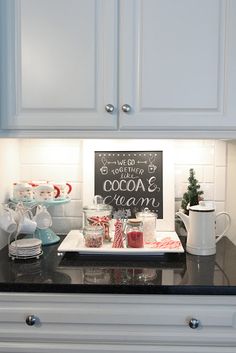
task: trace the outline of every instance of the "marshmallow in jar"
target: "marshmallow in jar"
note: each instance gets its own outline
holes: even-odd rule
[[[156,213],[152,212],[147,208],[145,208],[144,211],[136,213],[136,218],[142,221],[143,223],[144,242],[146,242],[155,241],[156,225],[156,221],[157,217]]]

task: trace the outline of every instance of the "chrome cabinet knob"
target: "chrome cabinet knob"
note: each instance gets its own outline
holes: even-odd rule
[[[200,321],[197,319],[193,318],[189,320],[189,324],[188,322],[190,328],[195,329],[199,327]]]
[[[131,107],[130,105],[126,104],[125,103],[122,107],[122,111],[126,113],[130,113],[132,108]]]
[[[29,315],[28,317],[27,315],[26,321],[25,319],[27,325],[30,326],[34,326],[38,320],[38,318],[34,315]]]
[[[112,104],[108,104],[105,106],[105,110],[109,113],[112,113],[114,110],[115,109],[113,105]]]

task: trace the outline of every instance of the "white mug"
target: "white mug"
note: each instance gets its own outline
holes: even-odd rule
[[[52,224],[52,218],[50,214],[47,210],[45,206],[38,205],[35,216],[34,215],[33,219],[36,223],[37,224],[37,228],[41,229],[45,229],[49,228]]]
[[[35,230],[36,230],[37,224],[36,222],[25,215],[21,218],[21,219],[19,223],[18,229],[18,233],[21,234],[34,234]]]
[[[17,228],[17,232],[20,234],[32,234],[35,232],[36,228],[36,223],[33,219],[32,221],[33,216],[31,210],[25,208],[23,204],[22,203],[18,203],[16,206],[15,210],[9,210],[12,212],[14,219],[16,222],[18,226]]]
[[[7,233],[11,233],[15,232],[17,228],[17,224],[14,218],[14,211],[2,205],[0,205],[0,228],[7,232]]]
[[[24,182],[17,182],[13,184],[13,199],[16,201],[28,202],[33,200],[33,189],[31,184]]]
[[[70,183],[66,182],[53,182],[55,181],[51,182],[51,184],[58,188],[60,193],[57,199],[64,200],[62,199],[67,199],[72,190],[72,187]]]
[[[60,195],[60,191],[55,185],[46,183],[47,184],[41,184],[35,187],[34,188],[34,197],[36,201],[40,202],[47,201],[51,201],[55,199]]]
[[[32,180],[28,182],[32,187],[36,187],[43,184],[45,184],[48,182],[45,180]]]

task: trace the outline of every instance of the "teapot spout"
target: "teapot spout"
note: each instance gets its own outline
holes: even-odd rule
[[[182,212],[176,212],[176,215],[180,217],[184,223],[184,224],[186,228],[187,232],[189,232],[189,227],[190,229],[189,224],[189,216],[185,214]]]

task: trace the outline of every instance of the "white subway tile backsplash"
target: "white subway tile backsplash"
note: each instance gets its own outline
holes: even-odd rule
[[[35,164],[21,165],[21,172],[20,176],[21,180],[46,180],[58,182],[61,181],[76,182],[80,182],[82,178],[82,170],[81,165],[56,165],[48,164],[42,165],[33,163]]]
[[[1,174],[0,181],[1,179],[0,196],[0,202],[7,202],[12,195],[13,183],[17,179],[19,178],[19,145],[18,140],[12,139],[0,139],[0,164]]]
[[[215,142],[215,166],[226,166],[226,143],[223,141],[218,140],[216,141]]]
[[[81,217],[82,215],[82,210],[83,206],[82,204],[82,200],[70,200],[72,201],[65,205],[64,206],[64,216],[67,217]]]
[[[50,206],[48,209],[48,210],[52,217],[63,217],[64,215],[64,206],[66,206],[62,204],[60,205]]]
[[[175,203],[175,212],[179,211],[180,208],[181,210],[181,200],[177,201]]]
[[[222,141],[210,140],[187,141],[175,141],[175,193],[176,203],[175,208],[178,209],[180,205],[183,194],[187,190],[189,169],[192,168],[195,170],[195,176],[199,183],[201,188],[204,192],[203,196],[205,200],[213,201],[216,200],[222,202],[224,208],[225,203],[226,173],[226,142]]]
[[[215,145],[216,140],[201,140],[202,145],[206,147],[214,147]]]
[[[202,168],[203,174],[203,178],[204,179],[200,180],[206,183],[206,182],[210,183],[208,182],[214,183],[214,176],[215,178],[214,171],[214,166],[212,165],[207,165]]]
[[[216,213],[220,212],[224,212],[225,210],[225,202],[223,201],[215,201],[214,204]]]
[[[50,164],[59,164],[63,165],[72,164],[81,164],[81,148],[82,142],[79,140],[62,140],[64,139],[56,140],[45,140],[41,139],[31,140],[26,139],[21,142],[20,146],[21,162],[23,164],[40,164],[45,165]]]
[[[226,178],[226,167],[222,167],[216,166],[215,169],[215,182],[214,186],[215,190],[215,200],[218,201],[224,201],[226,197],[226,184],[225,186]]]
[[[195,176],[199,182],[202,182],[203,180],[203,166],[195,165],[190,165],[192,166],[186,165],[176,165],[175,170],[175,179],[176,183],[183,182],[185,183],[188,182],[188,179],[190,175],[190,168],[193,168],[195,172]]]
[[[53,217],[53,220],[52,229],[55,233],[60,234],[67,234],[70,230],[75,229],[81,229],[82,225],[82,217]]]
[[[10,179],[33,180],[38,180],[67,181],[72,183],[71,202],[64,205],[49,207],[49,211],[53,218],[53,230],[61,234],[67,233],[72,229],[77,229],[81,227],[82,223],[83,193],[86,193],[85,184],[82,177],[87,178],[91,175],[92,171],[82,171],[83,159],[86,155],[85,151],[88,146],[88,142],[80,140],[65,140],[39,139],[33,140],[27,139],[23,139],[16,142],[19,146],[18,151],[18,160],[12,174],[13,178],[8,178],[8,191]],[[217,208],[221,207],[224,208],[225,200],[226,150],[226,143],[223,141],[207,140],[174,140],[165,142],[173,145],[175,165],[175,197],[176,201],[175,206],[176,210],[180,208],[181,200],[183,195],[187,190],[188,185],[189,169],[193,168],[206,200],[216,200]],[[142,141],[138,140],[128,140],[116,141],[98,140],[98,149],[107,150],[112,147],[118,150],[131,150],[140,146]],[[151,140],[147,142],[154,148],[159,141]],[[0,195],[2,199],[7,195]],[[93,177],[90,182],[93,183]]]
[[[182,198],[183,194],[187,191],[188,184],[186,183],[176,183],[175,186],[175,198],[178,199]]]
[[[205,145],[202,141],[192,141],[186,140],[188,141],[176,141],[175,146],[175,162],[176,164],[195,165],[199,165],[214,164],[214,146],[213,144],[209,144]]]
[[[81,226],[82,208],[82,144],[83,144],[82,140],[56,140],[48,139],[44,140],[40,139],[32,140],[26,139],[20,141],[20,174],[19,179],[24,180],[45,180],[55,182],[61,182],[66,181],[72,184],[72,191],[70,195],[71,202],[62,205],[50,206],[49,211],[53,218],[53,222],[52,229],[59,233],[68,233],[69,230],[73,228],[77,229]]]
[[[78,229],[82,227],[82,218],[83,196],[85,184],[82,177],[91,179],[91,188],[93,188],[93,170],[83,170],[83,157],[86,158],[85,150],[90,142],[88,140],[68,139],[10,139],[0,139],[0,159],[1,177],[0,202],[7,202],[12,195],[12,183],[18,180],[37,180],[42,179],[58,181],[67,181],[72,183],[71,202],[60,206],[50,206],[48,210],[53,218],[52,229],[59,234],[66,234],[72,229]],[[224,211],[226,207],[226,175],[229,171],[227,164],[227,142],[218,140],[162,140],[169,146],[173,146],[175,165],[175,211],[180,208],[183,193],[187,191],[189,172],[190,167],[195,169],[197,179],[204,193],[204,199],[215,202],[216,212]],[[108,150],[112,148],[118,150],[134,150],[147,143],[152,150],[163,143],[154,139],[152,140],[99,140],[93,141],[100,150]],[[0,230],[0,248],[7,243],[8,234]],[[225,225],[224,217],[217,219],[217,234],[221,232]],[[235,229],[235,222],[232,218],[232,229]],[[235,190],[232,185],[230,191],[231,195]],[[235,147],[232,153],[231,160],[235,155]],[[234,179],[234,174],[230,179],[232,184]],[[231,205],[231,213],[235,205]],[[232,230],[232,238],[236,239]],[[235,165],[233,158],[231,165]]]
[[[214,199],[214,184],[212,183],[202,183],[201,186],[201,190],[203,190],[204,194],[202,195],[204,199],[204,200],[209,201],[215,200]]]
[[[78,182],[76,183],[70,183],[72,187],[72,190],[70,194],[70,197],[75,200],[82,200],[82,186],[83,186],[82,182]]]

